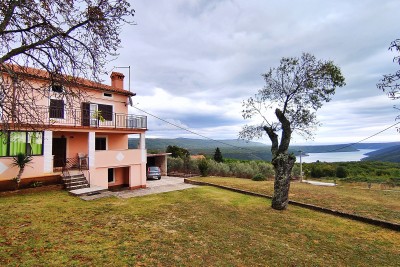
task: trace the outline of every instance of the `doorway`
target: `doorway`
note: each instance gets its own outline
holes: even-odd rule
[[[66,161],[66,138],[64,137],[60,137],[62,138],[53,138],[52,145],[52,155],[54,155],[54,167],[62,167],[65,165]]]

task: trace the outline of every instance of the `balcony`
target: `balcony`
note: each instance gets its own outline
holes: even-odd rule
[[[37,111],[40,114],[42,123],[49,126],[69,126],[78,127],[101,128],[130,129],[147,129],[147,116],[135,115],[119,113],[110,113],[106,116],[97,111],[93,111],[78,109],[59,109],[46,107],[42,107]],[[27,119],[26,123],[32,123]]]

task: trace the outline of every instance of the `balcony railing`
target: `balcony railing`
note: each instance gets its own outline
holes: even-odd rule
[[[118,113],[101,114],[101,112],[96,111],[92,111],[77,109],[61,109],[45,107],[40,108],[40,114],[42,115],[42,119],[46,124],[55,126],[60,125],[79,126],[96,127],[100,127],[134,129],[147,129],[147,116]]]

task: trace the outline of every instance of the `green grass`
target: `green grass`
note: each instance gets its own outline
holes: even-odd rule
[[[400,223],[400,191],[396,190],[381,190],[377,186],[369,190],[365,187],[350,185],[345,185],[333,187],[317,186],[304,183],[292,182],[290,188],[289,199],[345,212],[396,223]],[[273,181],[253,181],[248,179],[234,178],[210,177],[205,178],[195,178],[199,180],[236,188],[243,189],[258,193],[273,195]]]
[[[400,261],[400,233],[393,231],[297,207],[291,206],[285,211],[276,211],[270,208],[269,200],[245,195],[211,187],[199,187],[187,190],[127,199],[108,198],[87,202],[71,196],[62,191],[53,191],[11,196],[0,196],[0,206],[2,213],[0,220],[0,266],[396,266]]]

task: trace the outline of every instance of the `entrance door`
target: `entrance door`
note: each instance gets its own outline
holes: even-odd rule
[[[52,151],[52,155],[54,155],[54,167],[62,167],[65,165],[66,159],[66,139],[65,137],[63,138],[53,138]]]

